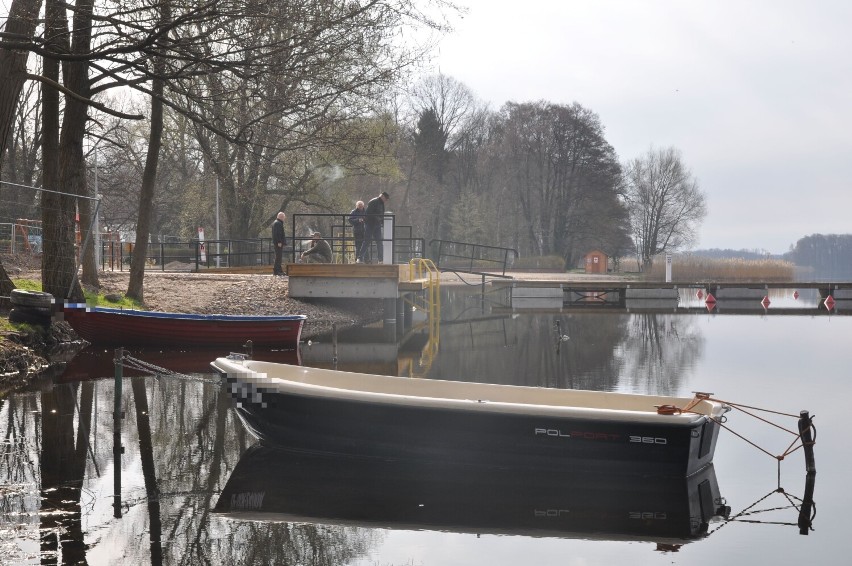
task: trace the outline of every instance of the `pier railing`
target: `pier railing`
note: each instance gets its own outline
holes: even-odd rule
[[[272,266],[274,259],[274,248],[271,238],[194,240],[179,242],[148,243],[146,258],[147,268],[165,272],[198,271],[203,269]],[[314,221],[312,231],[319,231],[332,248],[332,263],[355,263],[355,239],[348,221],[348,214],[308,214],[300,216],[320,217],[326,222],[318,229],[319,223]],[[394,226],[392,237],[383,240],[391,243],[393,263],[404,264],[413,259],[425,257],[425,239],[413,237],[411,226]],[[134,243],[115,241],[101,242],[101,269],[121,271],[129,268],[135,248]],[[294,238],[291,231],[287,235],[288,245],[284,251],[284,257],[295,264],[302,252],[310,247],[311,235],[302,225]],[[377,256],[376,247],[377,243],[373,243],[367,253],[369,259]],[[306,225],[305,219],[299,219]]]
[[[430,256],[441,271],[451,271],[500,277],[506,277],[506,271],[518,256],[517,251],[511,248],[483,245],[471,243],[437,239],[430,241]]]

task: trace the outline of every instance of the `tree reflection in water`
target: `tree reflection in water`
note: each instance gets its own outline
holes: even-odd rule
[[[240,522],[210,516],[215,500],[241,454],[251,442],[231,411],[228,397],[217,379],[187,381],[168,378],[132,378],[122,397],[125,410],[122,435],[122,519],[112,518],[112,381],[44,385],[42,392],[22,392],[5,399],[0,406],[0,432],[5,440],[0,469],[0,511],[3,525],[14,525],[0,545],[0,561],[38,557],[42,563],[70,564],[105,563],[118,559],[131,564],[235,564],[266,563],[341,564],[364,555],[379,542],[375,532],[354,527]],[[149,544],[138,544],[144,535]]]

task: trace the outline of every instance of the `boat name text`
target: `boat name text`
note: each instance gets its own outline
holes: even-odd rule
[[[633,436],[629,436],[629,442],[634,443],[649,444],[666,445],[667,443],[667,438],[655,437]]]
[[[533,433],[537,436],[543,436],[580,439],[599,441],[614,441],[619,439],[620,435],[616,434],[590,431],[565,431],[558,429],[535,428]]]
[[[535,428],[534,431],[535,436],[544,436],[558,438],[570,438],[597,441],[615,441],[623,438],[620,434],[589,431],[575,431],[577,430],[566,431],[555,428]],[[656,437],[633,435],[628,435],[628,442],[640,444],[659,445],[667,445],[667,439],[662,437]]]

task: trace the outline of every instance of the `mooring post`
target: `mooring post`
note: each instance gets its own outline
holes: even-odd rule
[[[114,468],[114,500],[113,505],[115,518],[121,518],[122,514],[121,505],[121,456],[123,452],[123,448],[121,444],[121,421],[123,414],[121,407],[123,372],[123,349],[118,347],[115,351],[114,364],[114,389],[113,438],[114,443],[113,448],[114,460],[113,464]]]
[[[816,474],[813,445],[814,446],[812,419],[808,411],[801,411],[798,423],[799,431],[805,456],[806,464],[806,470],[808,474]]]
[[[336,323],[332,323],[332,334],[333,356],[333,362],[335,371],[337,369],[338,355],[338,343],[337,328]]]
[[[383,331],[385,342],[391,343],[396,342],[397,338],[396,298],[386,298],[381,300],[383,301]]]

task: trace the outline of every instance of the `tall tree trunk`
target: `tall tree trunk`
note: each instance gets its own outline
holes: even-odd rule
[[[43,185],[46,190],[42,195],[41,209],[43,234],[42,271],[42,289],[59,298],[72,298],[67,296],[76,271],[76,263],[74,253],[74,199],[66,195],[60,182],[59,135],[59,92],[46,86],[42,91],[43,118],[42,123],[43,149]],[[46,21],[46,47],[48,51],[65,52],[69,49],[66,38],[68,33],[64,7],[56,0],[47,0],[45,5]],[[43,76],[49,80],[59,83],[59,65],[56,59],[45,57],[43,61]]]
[[[8,142],[11,138],[14,122],[14,118],[23,85],[26,79],[26,64],[28,56],[28,51],[14,51],[6,49],[0,49],[0,160],[4,154]],[[10,7],[4,30],[7,35],[15,34],[20,36],[22,40],[29,40],[33,38],[38,21],[38,17],[41,6],[41,0],[13,0]]]
[[[144,291],[143,282],[156,186],[156,176],[163,131],[163,108],[162,97],[164,86],[162,75],[165,63],[162,57],[156,57],[154,63],[154,79],[152,80],[151,119],[149,143],[140,194],[136,232],[136,241],[131,262],[127,297],[135,299],[140,302],[144,302]],[[167,25],[171,20],[170,0],[162,0],[160,7],[160,25]]]
[[[13,132],[15,113],[26,76],[26,63],[29,52],[0,49],[0,171],[2,171],[2,159]],[[41,6],[41,0],[12,0],[4,30],[8,34],[18,34],[23,39],[32,39],[38,22],[38,17]],[[8,296],[14,287],[0,260],[0,296]],[[4,306],[1,298],[0,306]]]
[[[163,104],[156,96],[152,98],[151,115],[151,128],[139,202],[139,208],[136,231],[136,241],[131,262],[129,284],[126,296],[144,303],[144,290],[143,286],[144,274],[150,231],[156,185],[156,174],[162,138],[163,124]],[[152,91],[157,95],[161,95],[163,91],[163,82],[159,79],[154,79]]]
[[[81,198],[78,203],[79,209],[81,237],[82,279],[83,283],[95,288],[99,287],[98,267],[95,256],[95,244],[96,234],[92,231],[95,207],[95,202],[87,198]],[[83,180],[83,191],[82,196],[92,196],[88,188],[85,159],[78,164],[81,169],[80,176]]]

